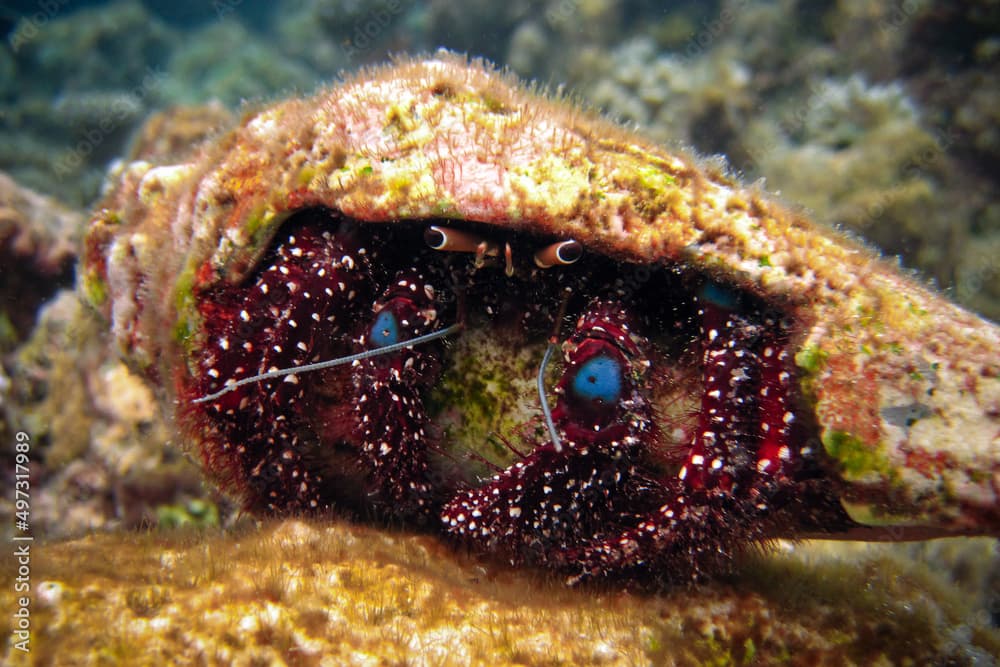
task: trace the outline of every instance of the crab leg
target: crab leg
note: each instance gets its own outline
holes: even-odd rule
[[[395,515],[425,515],[436,510],[427,455],[427,434],[424,427],[428,419],[422,396],[433,384],[438,373],[439,348],[431,343],[355,362],[353,370],[356,412],[358,454],[367,469],[378,501],[390,504]],[[375,305],[370,324],[361,337],[362,348],[373,349],[416,338],[438,328],[439,322],[434,304],[435,290],[429,281],[415,268],[399,272]]]
[[[778,337],[768,336],[759,354],[760,362],[760,384],[759,395],[760,417],[759,422],[761,442],[758,447],[755,469],[762,477],[778,482],[790,479],[794,468],[793,459],[795,455],[790,446],[790,429],[795,417],[787,401],[791,388],[790,356]]]
[[[760,328],[735,311],[734,297],[714,286],[709,285],[702,289],[699,298],[700,331],[703,344],[702,364],[704,388],[702,393],[698,429],[693,438],[687,460],[677,473],[687,494],[727,495],[741,491],[740,471],[748,468],[748,455],[744,450],[753,433],[759,361],[753,350],[753,344],[759,336]]]

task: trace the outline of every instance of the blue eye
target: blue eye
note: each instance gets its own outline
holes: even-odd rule
[[[370,342],[373,347],[379,348],[394,344],[399,341],[399,327],[395,315],[387,309],[383,309],[377,316],[370,330]]]
[[[615,402],[620,396],[622,391],[622,383],[621,368],[618,362],[610,357],[602,355],[590,359],[581,366],[572,382],[572,391],[579,398],[585,400],[599,400],[605,403]]]

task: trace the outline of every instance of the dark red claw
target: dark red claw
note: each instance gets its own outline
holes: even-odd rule
[[[270,262],[243,287],[205,295],[200,303],[204,321],[205,344],[196,384],[188,389],[193,398],[220,390],[228,380],[236,380],[278,368],[287,368],[343,353],[349,341],[344,326],[354,318],[360,302],[368,301],[368,275],[360,258],[334,234],[317,226],[294,227],[277,244]],[[316,377],[291,375],[248,384],[196,408],[208,414],[217,438],[225,444],[212,469],[223,469],[248,507],[279,513],[316,510],[324,502],[320,492],[321,474],[303,461],[300,440],[309,427],[299,403]]]

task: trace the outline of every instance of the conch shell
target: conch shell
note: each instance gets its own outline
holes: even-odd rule
[[[126,163],[89,226],[81,285],[88,299],[108,317],[122,354],[160,388],[168,404],[183,396],[195,368],[188,354],[198,343],[198,295],[212,285],[239,282],[250,273],[278,228],[294,211],[323,206],[355,220],[391,225],[400,221],[457,220],[481,223],[498,231],[578,241],[586,250],[631,265],[679,264],[752,294],[786,313],[794,323],[790,345],[798,372],[798,399],[811,413],[845,507],[856,521],[871,527],[854,533],[873,540],[956,534],[1000,534],[1000,328],[959,307],[856,240],[814,222],[754,187],[744,186],[717,164],[665,149],[563,101],[550,99],[481,63],[444,53],[368,70],[312,98],[288,100],[246,115],[235,130],[204,144],[180,164],[159,164],[143,160]]]

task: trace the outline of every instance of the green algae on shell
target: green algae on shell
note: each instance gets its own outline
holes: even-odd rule
[[[859,244],[742,185],[717,166],[657,147],[610,123],[526,89],[484,65],[446,54],[367,71],[311,99],[293,99],[245,116],[238,129],[201,147],[184,165],[129,163],[93,220],[84,257],[84,273],[92,284],[107,285],[108,300],[99,305],[111,320],[120,349],[173,399],[194,371],[189,354],[198,317],[195,294],[219,282],[238,282],[250,272],[280,225],[294,212],[321,205],[358,221],[386,224],[443,217],[490,226],[500,232],[579,240],[588,252],[640,267],[679,263],[780,306],[794,321],[792,350],[800,364],[799,391],[818,427],[817,438],[838,468],[843,498],[858,519],[920,529],[861,533],[871,539],[898,539],[907,535],[1000,532],[997,490],[1000,469],[1000,329],[946,300]]]

